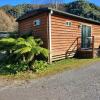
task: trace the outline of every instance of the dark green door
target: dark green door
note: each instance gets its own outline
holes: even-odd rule
[[[90,48],[91,44],[91,37],[90,39],[91,35],[91,27],[86,25],[82,25],[82,37],[81,42],[82,40],[81,44],[81,48],[87,48],[85,49]]]

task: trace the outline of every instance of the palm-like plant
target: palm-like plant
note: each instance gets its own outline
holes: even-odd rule
[[[41,54],[45,57],[47,58],[48,57],[48,53],[47,49],[46,49],[40,46],[44,43],[40,40],[42,39],[34,39],[34,37],[29,37],[26,39],[22,38],[18,38],[16,44],[16,50],[13,52],[15,53],[23,56],[24,60],[23,58],[23,61],[28,63],[30,67],[32,67],[30,66],[34,63],[35,59],[35,56],[39,55],[40,54]]]
[[[13,50],[13,46],[15,46],[16,40],[13,38],[3,38],[1,39],[0,40],[0,51],[12,51]]]
[[[0,50],[3,51],[7,51],[9,52],[9,56],[11,55],[15,55],[14,60],[16,57],[18,61],[21,57],[21,59],[22,61],[28,64],[30,69],[31,69],[33,64],[34,64],[35,58],[35,56],[42,54],[46,59],[48,57],[48,53],[47,49],[46,49],[40,46],[44,43],[40,40],[42,39],[35,39],[35,38],[31,36],[26,39],[22,38],[15,39],[13,38],[4,38],[0,40]]]

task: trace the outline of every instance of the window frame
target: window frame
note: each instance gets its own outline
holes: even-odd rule
[[[40,26],[41,24],[41,20],[39,19],[35,19],[33,22],[34,26]]]
[[[66,21],[65,25],[68,27],[71,27],[72,26],[72,22],[70,21]]]

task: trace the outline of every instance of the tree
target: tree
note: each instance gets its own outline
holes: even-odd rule
[[[16,19],[12,16],[10,14],[4,13],[6,12],[1,9],[0,12],[0,31],[3,32],[1,31],[12,32],[17,31],[17,22],[15,21]]]
[[[65,5],[66,12],[67,12],[77,15],[88,18],[100,21],[100,8],[94,4],[89,2],[88,0],[75,0],[75,1]]]

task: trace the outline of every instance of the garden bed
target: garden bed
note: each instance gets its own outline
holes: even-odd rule
[[[70,70],[77,69],[85,67],[87,67],[87,65],[100,61],[100,58],[97,58],[93,59],[67,59],[55,62],[52,63],[54,64],[48,65],[47,66],[44,70],[36,72],[28,71],[24,72],[20,72],[16,74],[1,75],[0,74],[0,79],[15,80],[24,80],[37,79],[38,78],[47,76],[56,74],[61,72]]]

